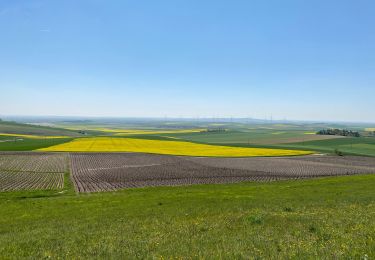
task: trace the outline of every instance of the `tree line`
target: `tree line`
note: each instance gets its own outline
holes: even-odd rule
[[[224,128],[209,128],[203,131],[201,132],[224,132],[228,131]]]
[[[346,136],[355,137],[359,137],[361,136],[359,132],[358,131],[354,131],[345,129],[323,129],[318,131],[317,134],[322,135],[331,135]]]

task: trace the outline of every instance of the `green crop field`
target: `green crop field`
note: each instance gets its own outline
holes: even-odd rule
[[[302,141],[336,138],[331,136],[330,137],[324,136],[315,135],[307,130],[282,130],[260,129],[248,129],[246,130],[229,130],[225,132],[207,132],[197,133],[181,134],[177,133],[173,134],[163,134],[163,136],[169,136],[191,141],[196,142],[206,143],[229,144],[233,143],[240,144],[266,144],[264,145],[283,143],[290,143]]]
[[[24,138],[20,139],[10,138],[9,137],[5,138],[3,136],[2,140],[8,140],[5,142],[0,142],[0,151],[30,151],[48,147],[51,146],[67,142],[68,142],[74,139],[71,138],[67,138],[47,139],[32,139]]]
[[[200,185],[184,187],[168,187],[133,189],[110,193],[103,193],[75,195],[68,186],[66,192],[52,191],[20,192],[0,193],[0,255],[4,258],[169,258],[293,258],[299,259],[314,258],[339,258],[372,259],[375,255],[375,175],[363,175],[361,176],[327,178],[301,181],[288,181],[268,183],[250,183],[219,185]]]
[[[326,140],[313,141],[309,141],[290,144],[284,145],[284,147],[292,147],[298,149],[310,149],[325,152],[334,152],[335,148],[341,152],[348,154],[355,154],[360,155],[375,156],[375,137],[345,137],[347,138],[342,138]]]
[[[19,134],[31,135],[44,136],[80,136],[78,132],[66,129],[35,125],[23,124],[18,123],[14,122],[10,122],[0,121],[0,133]]]

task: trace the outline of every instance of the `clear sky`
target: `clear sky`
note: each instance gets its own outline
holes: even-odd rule
[[[312,120],[357,121],[375,121],[375,0],[369,0],[191,0],[66,0],[62,1],[44,0],[0,0],[0,115],[122,116],[189,117],[265,117]]]

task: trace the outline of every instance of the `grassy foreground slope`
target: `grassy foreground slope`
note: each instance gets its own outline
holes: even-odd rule
[[[0,255],[4,258],[108,258],[181,258],[185,257],[198,258],[296,258],[300,259],[313,258],[341,258],[372,259],[375,255],[375,175],[328,178],[300,181],[291,181],[268,183],[249,183],[222,185],[201,185],[186,187],[168,187],[125,190],[120,192],[77,195],[71,192],[59,193],[55,191],[22,193],[0,193]]]

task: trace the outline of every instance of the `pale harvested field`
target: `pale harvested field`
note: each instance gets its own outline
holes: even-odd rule
[[[310,178],[327,176],[348,175],[366,173],[375,173],[375,159],[367,157],[348,157],[324,156],[287,157],[269,158],[213,158],[183,157],[160,155],[129,153],[71,153],[72,179],[78,192],[110,191],[119,189],[152,186],[167,186],[212,183],[227,183],[247,181],[266,181]]]
[[[0,191],[32,190],[47,189],[59,189],[63,188],[64,182],[64,173],[68,171],[68,159],[67,154],[46,153],[24,152],[0,152]]]
[[[296,143],[300,142],[315,141],[326,140],[331,139],[346,138],[343,136],[323,135],[309,135],[307,134],[302,137],[298,136],[299,137],[284,137],[269,139],[253,141],[250,143],[264,145],[281,144]]]

